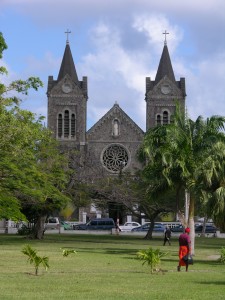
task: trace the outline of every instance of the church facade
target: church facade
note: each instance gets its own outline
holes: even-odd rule
[[[142,167],[137,158],[137,152],[144,138],[145,133],[120,107],[116,102],[103,117],[99,120],[87,131],[88,87],[88,82],[87,77],[83,77],[81,81],[78,78],[69,43],[67,39],[67,41],[58,77],[55,81],[52,76],[49,76],[47,93],[48,99],[48,128],[52,131],[54,136],[59,142],[62,149],[79,151],[80,155],[78,170],[86,171],[91,176],[91,170],[103,170],[106,175],[116,175],[123,171],[128,171],[133,173]],[[146,89],[145,93],[146,109],[146,131],[150,128],[162,124],[166,124],[170,123],[171,117],[174,113],[176,106],[176,100],[180,103],[181,107],[185,108],[185,99],[186,95],[185,86],[185,78],[181,78],[177,81],[174,74],[166,41],[165,41],[156,76],[154,81],[149,77],[146,78]],[[85,213],[84,207],[82,212]]]

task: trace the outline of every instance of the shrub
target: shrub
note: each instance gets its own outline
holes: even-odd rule
[[[149,249],[145,250],[141,250],[137,253],[137,257],[141,260],[143,260],[143,266],[146,262],[150,267],[151,271],[152,274],[155,268],[156,271],[161,262],[161,258],[166,255],[168,254],[164,252],[159,251],[161,250],[159,249],[155,249],[155,250],[150,247]]]
[[[38,256],[36,250],[31,247],[30,245],[26,245],[22,250],[22,253],[28,256],[28,262],[30,262],[30,264],[34,264],[35,270],[35,275],[38,275],[38,269],[41,264],[43,265],[43,266],[46,270],[47,271],[49,267],[49,258],[45,256],[43,257]]]
[[[225,262],[225,249],[223,246],[220,251],[220,255],[221,255],[219,259],[220,262],[224,264]]]
[[[64,249],[60,248],[62,249],[62,253],[64,257],[66,257],[70,254],[72,253],[77,254],[77,252],[73,249]]]

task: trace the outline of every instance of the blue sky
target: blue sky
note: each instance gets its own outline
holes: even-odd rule
[[[170,33],[167,37],[168,45],[176,80],[185,77],[187,97],[186,102],[189,115],[193,120],[200,115],[207,117],[214,115],[225,115],[225,94],[224,90],[225,80],[225,0],[191,0],[187,1],[173,0],[46,0],[0,0],[0,30],[4,35],[8,48],[3,55],[3,59],[0,64],[6,66],[9,72],[9,76],[0,79],[6,84],[15,79],[25,79],[30,76],[38,76],[44,83],[44,88],[36,92],[32,92],[24,99],[22,107],[40,115],[47,116],[47,98],[46,93],[48,76],[52,75],[57,78],[66,43],[66,29],[71,30],[69,40],[79,79],[84,76],[88,76],[88,92],[89,96],[87,118],[89,128],[116,103],[145,131],[145,77],[150,77],[154,80],[162,51],[164,39],[162,32],[166,30]]]

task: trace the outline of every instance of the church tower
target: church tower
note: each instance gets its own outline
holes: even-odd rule
[[[146,77],[146,95],[145,99],[147,108],[146,109],[146,130],[161,124],[166,124],[170,123],[171,117],[174,113],[176,108],[176,101],[180,104],[181,108],[185,109],[185,99],[186,95],[185,86],[185,78],[180,78],[180,81],[176,81],[174,74],[167,45],[166,38],[165,39],[164,46],[157,72],[155,79],[155,81],[151,81],[150,77]],[[165,31],[165,38],[167,33]]]
[[[86,145],[86,117],[88,93],[87,88],[87,77],[83,77],[83,81],[79,81],[70,48],[70,47],[67,35],[67,40],[63,58],[57,80],[53,80],[53,76],[49,76],[47,93],[48,99],[48,127],[53,133],[55,138],[60,141],[61,146],[65,148],[74,148],[79,149]],[[67,31],[66,34],[71,33]]]

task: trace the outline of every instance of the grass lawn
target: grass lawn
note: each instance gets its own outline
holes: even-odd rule
[[[44,241],[28,240],[18,235],[0,235],[0,300],[27,299],[31,300],[40,299],[50,300],[55,299],[81,300],[85,299],[126,300],[158,299],[173,300],[179,299],[186,300],[199,299],[206,300],[225,299],[225,265],[217,262],[221,247],[225,247],[225,239],[209,238],[196,238],[195,264],[189,267],[189,272],[185,272],[183,267],[182,272],[177,272],[178,254],[178,238],[172,237],[172,246],[162,246],[163,242],[162,238],[155,238],[150,241],[144,240],[143,237],[125,236],[67,235],[46,235]],[[150,247],[159,248],[169,254],[162,259],[161,268],[164,272],[151,275],[149,265],[142,266],[142,262],[136,258],[137,251]],[[37,250],[38,255],[49,257],[50,269],[46,272],[41,265],[38,276],[34,276],[34,267],[27,262],[27,258],[21,251],[26,243]],[[61,248],[63,247],[77,250],[77,254],[71,254],[67,257],[63,257]]]

